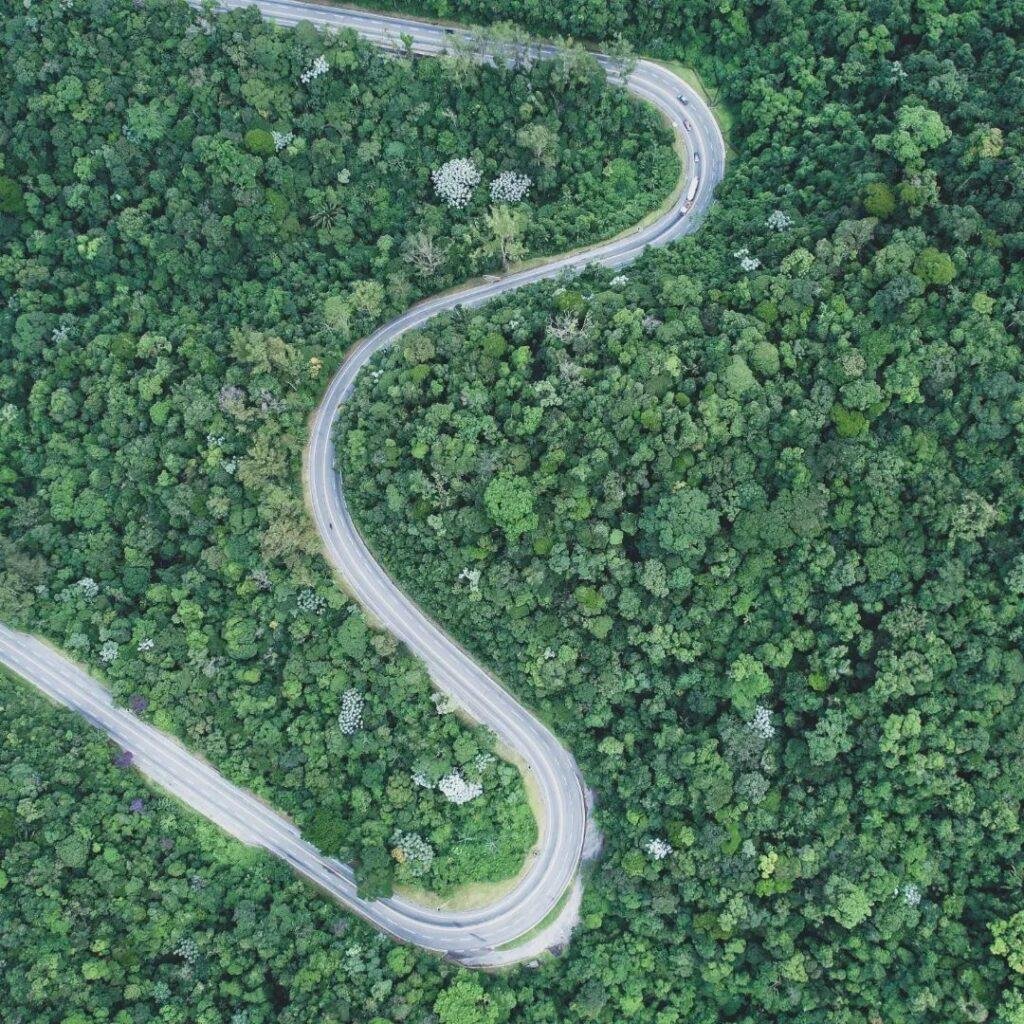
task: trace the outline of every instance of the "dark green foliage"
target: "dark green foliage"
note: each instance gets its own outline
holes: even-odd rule
[[[16,216],[22,216],[26,210],[23,192],[18,182],[4,175],[0,175],[0,213]]]
[[[465,986],[479,986],[468,974],[414,949],[397,946],[296,879],[281,861],[240,845],[149,786],[137,773],[114,767],[109,743],[78,716],[53,706],[27,686],[0,675],[0,807],[0,984],[3,1021],[54,1024],[172,1020],[258,1024],[308,1024],[312,1021],[422,1020],[421,1010],[443,999],[443,1005],[461,1005]],[[481,998],[481,1005],[508,1006],[511,995],[499,980]]]
[[[1022,490],[1022,64],[1020,3],[694,2],[417,0],[416,10],[446,16],[513,19],[535,31],[613,38],[696,64],[735,110],[734,156],[714,214],[698,237],[648,257],[615,287],[606,273],[542,287],[431,327],[385,358],[347,413],[340,456],[362,520],[392,570],[560,731],[597,789],[606,853],[587,885],[582,924],[564,959],[536,974],[437,980],[448,968],[381,942],[366,973],[321,956],[320,902],[296,909],[280,867],[256,889],[269,920],[287,924],[287,941],[251,935],[236,873],[205,902],[169,870],[142,892],[193,914],[229,955],[208,964],[223,1019],[255,1003],[252,1019],[641,1024],[943,1024],[1023,1021],[1020,751],[1024,734]],[[315,725],[353,679],[414,680],[419,708],[426,684],[343,606],[298,616],[301,516],[277,495],[265,510],[222,474],[215,479],[230,510],[218,520],[192,492],[207,460],[248,457],[254,438],[233,433],[225,456],[202,447],[210,417],[179,408],[195,373],[245,389],[238,410],[259,408],[258,391],[290,376],[305,395],[307,359],[336,360],[340,339],[460,272],[477,243],[457,234],[437,275],[420,282],[398,251],[431,265],[430,245],[379,245],[404,235],[410,216],[381,217],[367,169],[362,191],[336,188],[337,159],[304,191],[264,177],[276,159],[246,153],[243,131],[275,122],[257,96],[223,129],[230,146],[199,147],[214,204],[152,229],[161,181],[135,186],[121,125],[145,145],[172,145],[179,118],[160,93],[139,98],[109,126],[112,189],[139,189],[121,246],[137,246],[139,260],[115,278],[103,217],[76,212],[83,188],[62,138],[85,129],[74,118],[46,123],[5,157],[4,173],[21,182],[22,164],[52,134],[61,171],[34,175],[22,222],[37,232],[49,204],[68,203],[46,229],[64,256],[49,260],[27,245],[4,268],[30,298],[53,273],[62,294],[9,315],[20,359],[0,462],[2,536],[31,539],[3,549],[5,594],[35,622],[53,593],[103,565],[101,608],[70,597],[51,635],[66,641],[83,626],[92,653],[132,600],[152,602],[169,658],[195,707],[214,685],[222,702],[246,681],[244,729],[231,712],[199,724],[258,765],[280,751],[281,737],[249,727],[258,707],[296,689]],[[106,876],[85,890],[77,874],[99,859],[55,826],[0,875],[0,912],[21,914],[4,976],[27,1020],[108,1019],[127,1005],[158,1013],[153,992],[80,984],[41,1013],[23,992],[48,966],[53,933],[116,890]],[[111,441],[160,463],[160,531],[138,512],[130,474],[108,480],[90,395],[109,380],[146,399],[113,427],[147,418],[159,431]],[[187,669],[194,633],[218,656],[232,615],[290,631],[288,684],[263,668],[263,651],[216,684]],[[90,303],[76,260],[106,275],[109,329],[85,322],[94,385],[79,388],[76,344],[46,343],[65,303]],[[325,784],[308,827],[378,871],[386,865],[344,793]],[[0,71],[60,112],[87,94],[58,68],[46,78],[25,34],[10,38],[22,14],[6,23],[11,59]],[[485,74],[445,94],[463,116],[481,104],[516,127],[515,152],[547,159],[556,148],[543,130],[525,134]],[[180,969],[139,916],[58,933],[101,944],[109,931],[139,945],[143,980]],[[95,777],[102,793],[120,792],[72,742],[65,770],[53,755],[0,775],[0,782],[65,773],[66,806]],[[208,283],[172,260],[193,216],[220,250]],[[265,423],[267,456],[297,450],[306,403]],[[236,593],[271,522],[273,594]],[[185,297],[173,307],[186,329],[171,335],[145,299],[175,276]],[[313,227],[324,265],[289,276],[290,242]],[[632,178],[612,159],[579,189],[603,202]],[[156,660],[139,677],[164,716],[179,713]],[[468,136],[446,150],[425,135],[407,139],[404,160],[467,152]],[[236,201],[234,180],[249,175],[260,189],[259,219]],[[292,84],[316,51],[302,29],[285,78]],[[142,526],[112,540],[104,525],[123,505]],[[222,373],[223,338],[242,326],[236,366]],[[43,457],[24,407],[58,438]],[[49,558],[81,537],[59,584]],[[239,43],[216,30],[200,63]],[[165,8],[146,5],[145,22],[163,40]],[[250,68],[278,59],[262,32]],[[18,836],[36,808],[10,799]],[[197,601],[211,557],[223,580]],[[32,885],[45,893],[25,908],[9,894]],[[193,459],[173,448],[182,428],[193,430]],[[318,655],[310,648],[328,622],[335,641]],[[661,861],[645,851],[655,836],[674,847]],[[239,282],[231,271],[255,258],[261,272]],[[134,844],[125,861],[149,863],[153,848]],[[199,105],[232,107],[221,93],[199,92]],[[0,751],[42,749],[31,733]],[[55,380],[32,397],[43,359]],[[746,248],[762,266],[745,272],[734,254]],[[418,712],[401,723],[403,739],[423,725]],[[333,584],[314,574],[315,592],[329,601]],[[114,3],[122,25],[144,17]],[[51,800],[35,822],[59,819]],[[200,1016],[194,994],[179,1018]],[[75,430],[92,446],[76,458]],[[161,573],[168,593],[148,596]]]
[[[1023,1020],[1020,749],[1024,728],[1024,433],[1024,363],[1021,358],[1023,53],[1021,4],[920,6],[827,4],[684,5],[717,56],[698,65],[731,64],[721,84],[737,116],[732,135],[737,152],[702,233],[627,269],[625,284],[606,272],[538,287],[426,329],[437,353],[412,372],[387,352],[346,409],[339,449],[357,516],[391,571],[565,738],[596,789],[607,852],[587,891],[583,923],[554,989],[562,1019],[612,1021],[934,1022]],[[605,17],[647,41],[685,7],[673,4],[602,5]],[[506,530],[486,498],[496,480],[530,497],[531,521]],[[528,8],[537,25],[574,29],[587,5]],[[377,462],[351,436],[383,437],[393,456]],[[658,861],[645,848],[656,836],[674,848]],[[536,1003],[522,1019],[545,1020]]]
[[[46,636],[104,675],[120,702],[144,696],[149,718],[312,829],[327,851],[352,856],[378,895],[391,888],[396,830],[422,836],[436,853],[427,871],[403,863],[396,880],[446,893],[463,881],[493,881],[516,874],[537,833],[518,773],[503,761],[487,761],[493,738],[435,710],[426,673],[389,638],[370,631],[327,572],[301,496],[300,461],[307,417],[349,341],[424,293],[496,264],[483,231],[490,176],[510,166],[535,175],[524,245],[529,254],[568,247],[631,223],[667,192],[676,171],[666,129],[587,61],[570,75],[558,64],[503,70],[387,58],[349,32],[326,38],[306,27],[280,32],[249,10],[207,20],[180,3],[41,5],[4,18],[4,35],[0,265],[0,617]],[[467,210],[448,210],[435,197],[429,172],[456,154],[473,156],[486,176]],[[455,808],[432,785],[455,766],[484,785],[484,797]],[[612,162],[629,166],[649,187],[621,202],[599,171]],[[346,735],[337,722],[348,692],[364,702],[361,727]],[[542,164],[517,139],[542,127],[553,148]],[[330,72],[304,86],[299,77],[323,53]],[[423,263],[424,237],[437,259]]]

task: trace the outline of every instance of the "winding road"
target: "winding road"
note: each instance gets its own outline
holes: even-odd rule
[[[151,779],[244,842],[266,848],[360,916],[393,937],[451,956],[471,966],[494,966],[533,956],[530,944],[501,950],[541,924],[576,881],[587,829],[587,793],[574,760],[553,734],[402,593],[373,555],[356,528],[345,501],[342,480],[335,467],[332,430],[339,408],[351,394],[358,374],[377,351],[439,313],[460,306],[471,307],[530,283],[593,266],[620,267],[635,260],[648,246],[661,246],[697,229],[725,169],[725,144],[713,115],[695,91],[665,67],[641,59],[624,80],[628,90],[663,111],[685,149],[683,181],[671,206],[651,223],[605,243],[423,301],[357,344],[347,355],[313,417],[305,461],[309,503],[328,558],[346,588],[371,615],[424,661],[436,686],[451,695],[470,717],[490,728],[532,776],[539,797],[539,844],[515,886],[487,907],[466,911],[436,910],[397,896],[372,902],[360,899],[350,867],[322,854],[302,838],[295,826],[251,793],[233,785],[176,740],[114,705],[105,687],[57,651],[33,637],[0,626],[0,662],[57,701],[77,711],[135,757],[135,765]],[[400,50],[435,56],[469,33],[416,20],[286,0],[259,0],[254,4],[264,17],[287,27],[304,20],[325,28],[349,28],[381,47]],[[595,54],[613,81],[622,80],[617,60]],[[529,57],[553,56],[556,48],[537,43],[526,50]],[[508,49],[482,53],[480,59],[508,59]],[[225,0],[220,10],[254,5],[247,0]]]

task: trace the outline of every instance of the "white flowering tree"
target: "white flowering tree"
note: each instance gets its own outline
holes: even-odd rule
[[[481,569],[475,568],[465,567],[457,577],[458,581],[466,583],[470,593],[474,595],[478,594],[481,575]]]
[[[766,226],[772,230],[779,232],[787,230],[793,225],[793,218],[780,209],[775,209],[766,219]]]
[[[363,720],[364,697],[354,689],[348,689],[343,693],[341,701],[341,708],[338,718],[339,730],[345,735],[353,735],[361,728]]]
[[[200,955],[199,947],[195,940],[191,938],[183,938],[175,950],[176,955],[183,959],[187,963],[193,965],[198,962]]]
[[[431,867],[434,857],[434,851],[430,844],[421,836],[417,833],[397,830],[392,837],[393,849],[392,856],[402,867],[402,873],[412,877],[419,877],[425,874]]]
[[[761,261],[756,257],[751,254],[749,248],[743,247],[732,254],[738,260],[742,269],[747,272],[751,272],[761,267]]]
[[[754,716],[747,724],[748,728],[756,735],[763,740],[771,739],[775,733],[775,727],[772,721],[772,716],[770,710],[759,704],[755,709]]]
[[[431,175],[435,191],[438,197],[450,207],[461,209],[467,206],[472,196],[472,192],[481,180],[481,173],[472,160],[467,158],[456,158],[446,162]]]
[[[320,616],[326,606],[326,599],[310,588],[305,588],[297,595],[296,604],[302,611]]]
[[[489,187],[491,198],[494,202],[510,204],[521,202],[527,196],[532,185],[532,179],[526,175],[513,171],[504,171],[492,180]]]
[[[329,70],[329,64],[323,55],[317,57],[309,67],[300,76],[300,80],[302,84],[308,84],[326,74]]]
[[[439,790],[449,802],[458,805],[464,804],[480,796],[483,791],[482,785],[477,782],[467,780],[456,767],[438,781]]]
[[[576,313],[568,312],[560,314],[550,321],[546,328],[547,334],[563,342],[571,344],[587,339],[593,329],[593,322],[590,311],[587,311],[582,322]]]
[[[440,716],[451,714],[456,710],[457,705],[453,699],[449,694],[442,692],[436,692],[431,695],[431,700],[435,707],[436,713]]]
[[[656,861],[660,861],[666,858],[673,852],[673,848],[668,841],[659,837],[655,837],[648,841],[645,846],[645,850],[652,859]]]

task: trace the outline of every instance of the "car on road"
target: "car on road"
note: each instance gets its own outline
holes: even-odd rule
[[[699,165],[700,161],[700,153],[695,151],[693,155],[694,157],[694,163]]]
[[[683,121],[683,125],[686,131],[688,132],[692,130],[692,126],[688,119],[684,118]]]
[[[688,98],[683,94],[678,94],[677,99],[684,105],[688,105]]]

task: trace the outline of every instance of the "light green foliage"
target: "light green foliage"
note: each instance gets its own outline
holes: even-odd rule
[[[863,888],[841,876],[836,876],[828,880],[825,889],[825,895],[828,902],[828,914],[847,930],[856,928],[871,915],[871,902]]]
[[[521,476],[498,475],[490,482],[484,492],[484,500],[487,510],[496,524],[502,529],[510,541],[516,541],[522,534],[536,529],[539,520],[534,510],[533,496],[529,480]]]
[[[914,272],[927,283],[943,286],[949,284],[955,276],[956,271],[950,256],[932,247],[929,247],[922,251],[915,261]]]
[[[890,187],[885,182],[871,182],[866,187],[863,201],[866,212],[873,216],[881,218],[887,218],[893,213],[896,207],[896,200]]]
[[[923,154],[947,141],[951,134],[938,113],[920,105],[906,105],[897,110],[896,130],[889,134],[878,134],[874,140],[875,146],[893,156],[900,164],[917,167],[922,163]]]
[[[269,131],[259,128],[251,128],[245,134],[244,141],[247,149],[252,153],[264,157],[272,155],[275,151],[275,145],[273,136]]]
[[[1014,914],[1010,919],[993,922],[990,927],[993,939],[991,950],[994,954],[1005,958],[1011,969],[1019,974],[1024,974],[1024,910]]]
[[[779,373],[780,365],[779,349],[771,342],[763,341],[756,344],[751,355],[751,366],[759,375],[772,377]]]
[[[771,691],[771,681],[763,665],[750,655],[742,654],[730,665],[727,676],[729,698],[737,710],[743,717],[748,718],[752,716],[759,701]]]
[[[440,994],[434,1004],[434,1010],[438,1017],[439,1024],[499,1024],[508,1019],[507,1009],[493,999],[476,980],[462,979],[452,985]]]

